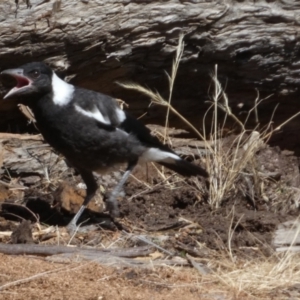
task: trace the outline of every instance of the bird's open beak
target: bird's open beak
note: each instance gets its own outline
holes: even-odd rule
[[[28,77],[24,76],[23,71],[23,69],[7,69],[9,70],[2,71],[1,74],[3,77],[6,76],[13,77],[16,81],[17,84],[5,95],[3,99],[9,98],[9,97],[21,95],[24,91],[25,92],[32,87],[32,82]]]

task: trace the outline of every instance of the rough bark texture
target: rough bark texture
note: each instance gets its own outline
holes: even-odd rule
[[[0,175],[7,173],[12,175],[21,176],[21,175],[25,177],[24,183],[26,181],[26,177],[35,179],[37,177],[47,177],[48,168],[50,167],[52,171],[58,174],[67,170],[67,167],[63,159],[60,159],[42,139],[41,135],[22,135],[6,134],[0,133]]]
[[[209,74],[213,70],[214,64],[218,64],[219,76],[223,84],[227,86],[227,92],[234,108],[243,102],[243,111],[251,107],[256,96],[255,87],[261,92],[261,96],[275,94],[262,104],[259,114],[261,121],[266,122],[270,119],[272,111],[277,103],[281,102],[275,119],[278,123],[291,115],[299,108],[300,38],[299,34],[300,12],[300,2],[295,0],[262,1],[196,0],[181,1],[175,0],[160,1],[120,0],[91,1],[67,0],[41,0],[13,1],[0,2],[0,69],[10,68],[26,62],[44,60],[72,82],[81,86],[104,92],[130,103],[130,110],[139,115],[149,105],[137,93],[126,91],[115,85],[116,80],[127,80],[134,81],[158,90],[164,94],[168,92],[165,70],[170,71],[180,31],[185,33],[185,50],[175,85],[174,103],[181,112],[198,126],[202,124],[201,116],[207,107],[208,91],[210,80]],[[164,114],[162,108],[151,108],[149,118],[161,120]],[[299,121],[296,120],[286,128],[288,134],[293,134]],[[12,104],[3,102],[0,106],[0,110],[6,111]],[[297,144],[293,138],[288,141]],[[4,88],[0,87],[3,96]]]

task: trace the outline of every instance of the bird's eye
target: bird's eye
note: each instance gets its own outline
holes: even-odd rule
[[[38,70],[34,70],[30,72],[29,73],[30,77],[34,78],[35,79],[39,77],[40,75],[40,71]]]

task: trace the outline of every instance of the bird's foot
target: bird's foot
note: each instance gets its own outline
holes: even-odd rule
[[[75,221],[74,223],[73,219],[66,227],[67,231],[68,232],[70,236],[72,236],[76,233],[77,229],[77,226]]]
[[[90,231],[94,231],[99,229],[99,226],[95,225],[77,226],[76,223],[75,223],[71,221],[66,227],[67,230],[70,236],[72,236],[76,233],[86,233]]]

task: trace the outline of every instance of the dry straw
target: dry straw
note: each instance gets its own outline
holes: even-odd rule
[[[257,168],[254,163],[257,151],[266,145],[273,133],[279,130],[285,125],[300,114],[300,111],[273,129],[273,119],[277,106],[272,113],[269,123],[260,129],[258,105],[273,95],[260,99],[259,91],[252,107],[243,122],[233,113],[229,105],[228,98],[218,79],[218,71],[216,65],[212,75],[213,91],[209,108],[204,116],[203,123],[203,134],[178,112],[171,104],[171,99],[176,75],[184,48],[183,35],[180,35],[175,59],[173,63],[171,75],[167,74],[169,81],[169,96],[166,100],[157,92],[136,83],[118,83],[124,88],[137,91],[149,97],[152,103],[167,107],[164,141],[166,139],[169,114],[171,112],[177,116],[193,130],[199,138],[205,141],[205,158],[207,170],[210,174],[208,192],[208,201],[213,209],[219,208],[223,200],[235,196],[239,190],[241,180],[256,191],[256,196],[265,199],[263,184],[266,179]],[[206,278],[223,284],[235,294],[237,300],[241,294],[245,294],[256,299],[262,299],[276,288],[284,289],[290,286],[297,285],[300,281],[300,271],[299,254],[288,251],[283,254],[276,254],[268,258],[260,256],[254,260],[238,260],[234,255],[231,245],[235,227],[240,223],[242,217],[234,224],[232,223],[228,231],[228,247],[224,256],[213,260],[207,260],[207,265],[216,271]],[[233,119],[239,130],[231,144],[225,148],[222,135],[227,118]],[[252,114],[257,125],[255,129],[247,130],[247,123]],[[210,128],[206,128],[206,119],[209,113],[213,116]],[[222,119],[219,115],[220,110],[224,113]],[[290,193],[287,187],[286,192]]]

